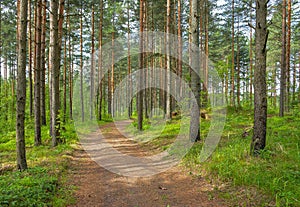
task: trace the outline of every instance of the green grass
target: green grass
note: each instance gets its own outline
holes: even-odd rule
[[[184,158],[182,164],[189,169],[199,175],[205,175],[209,179],[227,184],[229,189],[216,189],[216,192],[222,197],[243,206],[247,204],[258,206],[300,206],[300,173],[299,169],[300,161],[300,113],[296,110],[290,115],[280,119],[277,114],[271,113],[268,118],[267,146],[259,157],[253,157],[249,155],[250,149],[251,138],[253,131],[253,112],[248,110],[229,111],[221,140],[217,148],[208,161],[201,163],[199,158],[202,147],[202,141],[195,144]],[[148,149],[153,149],[166,150],[172,143],[175,137],[179,133],[180,123],[178,120],[173,120],[166,125],[163,129],[159,128],[153,128],[151,133],[156,135],[161,132],[160,136],[146,142],[141,145],[148,145]],[[201,135],[202,139],[207,135],[210,124],[209,120],[202,120],[201,125]],[[137,135],[138,140],[147,139],[142,135]],[[146,124],[145,128],[151,128]],[[242,135],[246,132],[246,137]]]
[[[15,139],[16,135],[15,131],[0,134],[0,206],[14,206],[19,207],[24,206],[29,207],[48,206],[63,207],[74,202],[73,193],[75,187],[68,184],[68,176],[70,164],[70,161],[73,151],[78,148],[78,138],[77,134],[78,130],[73,123],[64,124],[61,128],[61,137],[64,141],[64,143],[59,145],[55,148],[51,147],[51,138],[49,135],[49,127],[42,127],[42,145],[37,147],[34,146],[34,137],[33,122],[27,119],[26,124],[25,138],[26,140],[26,150],[27,162],[29,169],[23,172],[16,171],[16,143]],[[79,129],[85,130],[85,133],[92,129],[90,127],[90,121],[83,124],[79,123]],[[97,123],[100,125],[102,125],[112,121],[110,119],[106,119]]]
[[[211,176],[224,182],[228,182],[235,187],[254,188],[263,193],[260,205],[263,206],[274,203],[277,206],[300,206],[300,173],[299,169],[300,159],[299,149],[300,143],[300,130],[298,126],[300,119],[298,115],[284,117],[280,118],[273,114],[268,119],[267,145],[260,157],[256,158],[249,156],[253,122],[252,116],[251,112],[245,111],[231,114],[227,117],[227,121],[221,142],[219,146],[213,154],[209,161],[201,164],[201,169]],[[183,163],[196,167],[199,163],[199,153],[201,145],[195,145],[194,147],[186,157]],[[246,131],[250,132],[248,136],[244,137],[241,135]]]
[[[16,157],[15,148],[16,144],[15,139],[15,132],[10,132],[0,137],[0,152],[1,156],[0,175],[0,206],[65,206],[73,201],[71,194],[74,187],[66,185],[69,162],[69,157],[74,149],[72,146],[77,144],[78,140],[73,125],[71,124],[64,125],[65,130],[61,131],[62,138],[64,138],[65,143],[53,148],[51,147],[51,139],[48,133],[48,127],[42,127],[42,138],[43,144],[42,146],[34,147],[34,132],[32,128],[32,124],[28,123],[26,126],[26,149],[27,161],[29,169],[23,172],[16,171]]]

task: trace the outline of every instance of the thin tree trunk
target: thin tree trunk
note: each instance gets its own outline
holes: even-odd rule
[[[286,47],[286,64],[287,82],[287,86],[286,93],[287,91],[286,98],[286,111],[289,111],[290,103],[290,89],[291,85],[290,78],[290,65],[291,47],[291,18],[292,14],[291,7],[291,0],[287,0],[288,4],[287,19],[287,38],[286,42],[287,46]]]
[[[28,0],[20,0],[20,10],[18,14],[18,20],[20,27],[18,27],[20,35],[18,40],[18,58],[17,93],[17,104],[16,127],[16,140],[17,162],[17,167],[19,170],[23,170],[27,169],[26,153],[25,146],[25,127],[24,123],[25,119],[26,92],[26,58],[27,26],[27,18]]]
[[[67,58],[67,40],[65,36],[64,43],[64,62],[63,79],[63,120],[64,124],[66,122],[67,106],[67,67],[68,63]]]
[[[67,12],[67,20],[68,45],[68,53],[69,59],[68,70],[69,74],[68,78],[69,86],[69,117],[72,121],[73,117],[73,81],[73,65],[72,54],[71,37],[71,32],[70,15],[69,17],[70,11],[69,13],[70,7],[70,1],[68,1],[67,8],[66,12]]]
[[[84,103],[83,85],[83,6],[81,1],[80,19],[80,87],[81,105],[81,119],[83,123],[85,120]]]
[[[250,40],[248,41],[250,41],[249,45],[250,43],[249,55],[250,61],[249,59],[250,63],[249,61],[250,69],[250,73],[249,77],[250,81],[249,83],[250,91],[250,105],[252,108],[253,102],[253,47],[252,42],[253,44],[253,34],[252,27],[250,27]],[[250,2],[250,24],[252,24],[252,0]]]
[[[235,11],[234,0],[232,0],[232,31],[231,54],[232,61],[231,62],[231,106],[235,106],[235,73],[235,54],[234,50],[235,44],[234,45],[235,33],[235,20],[234,22],[235,16]]]
[[[99,97],[98,114],[98,120],[102,120],[102,98],[103,100],[102,85],[103,85],[102,82],[103,78],[102,77],[102,46],[103,26],[103,0],[100,0],[100,12],[99,29],[99,39],[98,64],[98,75],[99,89],[98,87],[99,93]]]
[[[42,22],[42,27],[41,46],[41,124],[44,126],[46,126],[46,83],[45,77],[46,75],[46,30],[47,24],[46,26],[47,20],[47,13],[46,8],[47,0],[43,0],[42,3],[43,7]]]
[[[90,120],[93,120],[94,118],[94,87],[95,89],[94,85],[95,81],[94,79],[95,69],[94,62],[95,44],[94,40],[95,34],[95,29],[94,12],[94,4],[93,2],[92,9],[92,17],[91,22],[92,20],[92,30],[91,39],[92,43],[91,52],[91,80],[90,97]]]
[[[238,27],[237,35],[236,39],[237,37],[237,61],[236,59],[237,63],[237,104],[239,108],[241,106],[240,101],[241,90],[240,89],[240,74],[241,70],[240,65],[240,53],[239,36],[239,29],[240,21],[239,17],[240,17],[238,13],[238,24],[237,28]]]
[[[166,35],[166,87],[166,117],[167,119],[171,119],[171,104],[170,93],[171,87],[170,83],[171,67],[171,57],[170,50],[171,50],[170,46],[171,44],[170,39],[170,35],[171,17],[171,0],[167,0],[167,16]]]
[[[292,95],[292,100],[294,104],[296,100],[296,86],[297,88],[296,80],[297,76],[296,75],[296,59],[294,60],[293,69],[293,80]],[[294,54],[294,57],[296,57],[296,51]]]
[[[254,103],[255,101],[254,110],[254,128],[252,141],[251,146],[251,155],[259,155],[260,151],[264,149],[266,144],[266,138],[267,116],[267,95],[266,72],[266,68],[267,48],[266,48],[268,36],[267,23],[266,16],[267,18],[267,8],[268,0],[256,0],[256,37],[255,58],[256,66],[254,76]]]
[[[177,93],[179,93],[181,97],[182,95],[182,88],[181,84],[182,74],[182,42],[182,24],[182,4],[181,0],[178,0],[178,33],[177,31],[178,39],[178,71],[178,75],[180,78],[177,84],[178,84],[178,89]]]
[[[284,116],[285,109],[286,91],[286,52],[286,0],[283,0],[282,11],[282,44],[281,63],[281,69],[280,88],[280,107],[279,116],[282,117]]]
[[[273,72],[273,107],[276,108],[277,106],[277,94],[276,96],[277,92],[276,88],[277,84],[277,80],[276,76],[277,72],[277,66],[275,65]]]
[[[144,49],[143,44],[143,36],[144,24],[143,26],[144,20],[143,21],[144,13],[144,0],[140,0],[140,23],[139,48],[139,69],[143,69],[144,61],[144,57],[143,53]],[[137,102],[138,120],[138,130],[141,131],[143,130],[143,91],[141,90],[142,88],[143,80],[143,76],[141,73],[138,82],[138,89]]]
[[[208,0],[205,0],[205,63],[204,72],[203,97],[203,104],[201,104],[205,107],[207,107],[208,103],[208,72],[209,64],[208,66],[209,50],[209,38],[208,33],[209,33],[208,29],[209,23],[209,17]]]
[[[34,98],[35,102],[34,106],[35,122],[35,139],[34,143],[36,147],[37,146],[41,145],[41,89],[40,91],[41,83],[41,39],[42,33],[41,35],[42,14],[42,2],[43,1],[39,0],[36,3],[36,11],[37,11],[36,15],[35,36],[35,41],[36,39],[35,46],[35,53],[36,51],[35,58],[36,58],[35,63],[35,73],[34,80],[35,78],[34,87]]]
[[[112,38],[111,45],[112,43],[112,57],[111,70],[110,85],[111,89],[110,93],[110,97],[111,114],[113,118],[115,115],[115,108],[116,106],[114,102],[114,84],[115,68],[114,60],[115,56],[115,48],[114,50],[115,44],[115,30],[114,32],[115,27],[114,23],[115,13],[113,16],[113,30],[111,38]]]
[[[31,19],[31,0],[28,0],[28,29],[29,33],[28,36],[29,36],[28,40],[29,40],[28,44],[29,62],[28,68],[29,70],[29,97],[30,113],[31,118],[33,115],[33,89],[32,72],[32,37],[32,29],[31,24],[32,26]]]
[[[132,95],[132,87],[131,70],[131,54],[130,49],[131,51],[131,45],[130,40],[131,42],[130,33],[130,1],[128,1],[127,4],[127,26],[128,38],[127,42],[128,50],[127,58],[128,76],[128,95],[131,99]],[[131,118],[132,114],[132,100],[127,100],[129,101],[128,114],[128,118]]]

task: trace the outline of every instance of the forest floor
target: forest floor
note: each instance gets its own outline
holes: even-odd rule
[[[76,200],[74,206],[90,206],[129,207],[159,207],[210,206],[214,207],[219,206],[228,206],[228,201],[226,202],[222,199],[218,198],[212,190],[216,187],[203,177],[195,176],[191,175],[183,166],[176,166],[162,173],[149,177],[138,178],[121,176],[107,170],[99,165],[91,159],[87,152],[82,149],[74,151],[72,160],[70,164],[70,184],[76,186],[75,197]],[[145,150],[132,141],[126,138],[118,131],[113,122],[100,127],[101,131],[105,132],[104,137],[114,148],[123,153],[140,157],[148,153]]]

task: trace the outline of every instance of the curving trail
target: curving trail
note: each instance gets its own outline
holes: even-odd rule
[[[138,178],[121,176],[113,173],[103,168],[93,161],[84,150],[77,150],[73,155],[70,171],[70,184],[74,185],[78,187],[75,193],[76,203],[74,206],[80,207],[84,206],[93,207],[160,207],[192,207],[209,206],[213,207],[222,206],[228,206],[224,201],[213,196],[213,186],[207,182],[204,178],[189,175],[182,167],[178,166],[172,168],[162,173],[149,177]],[[105,132],[105,140],[109,143],[117,150],[130,155],[137,156],[144,156],[148,152],[142,151],[137,144],[127,139],[118,131],[113,122],[101,127],[102,132]],[[129,122],[124,121],[124,126]]]

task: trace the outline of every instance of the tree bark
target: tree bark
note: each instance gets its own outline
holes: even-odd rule
[[[32,36],[32,29],[31,24],[32,26],[31,20],[32,22],[31,15],[31,0],[28,0],[28,33],[29,31],[28,38],[28,44],[29,62],[28,70],[29,76],[29,96],[30,114],[31,118],[33,115],[33,89],[32,72],[32,41],[33,43]]]
[[[18,15],[19,16],[18,21],[20,26],[19,29],[20,34],[18,41],[18,64],[17,87],[17,104],[16,127],[16,140],[17,162],[17,167],[19,170],[23,170],[27,169],[26,153],[25,146],[25,128],[24,124],[25,118],[26,93],[26,53],[27,31],[27,18],[28,0],[20,0],[20,11]]]
[[[251,155],[259,155],[260,151],[264,149],[266,144],[266,137],[267,115],[267,95],[266,72],[266,64],[267,50],[266,48],[268,36],[267,23],[266,19],[267,15],[267,8],[268,0],[256,0],[256,39],[255,58],[256,66],[254,76],[254,103],[255,101],[254,110],[254,129],[251,146]]]
[[[81,121],[84,122],[85,120],[84,100],[83,87],[83,54],[83,6],[81,1],[80,19],[80,87],[81,105]]]
[[[281,63],[281,69],[280,88],[280,107],[279,116],[282,117],[284,116],[286,100],[286,0],[283,0],[282,9],[282,44]]]
[[[234,26],[235,20],[234,22],[235,16],[235,5],[234,7],[235,0],[232,0],[232,31],[231,54],[232,61],[231,62],[231,106],[235,106],[235,54],[234,50],[235,44],[234,45],[235,31],[235,24]]]
[[[250,69],[249,82],[250,94],[250,105],[252,108],[253,102],[253,44],[252,46],[253,42],[253,34],[252,27],[250,27],[250,38],[249,43],[250,41],[249,55],[250,61],[249,59],[250,63],[249,61]],[[252,24],[252,0],[250,2],[250,24]]]
[[[127,58],[128,76],[129,76],[128,81],[128,95],[131,99],[132,95],[132,87],[131,70],[131,54],[130,49],[131,51],[131,45],[130,40],[131,42],[130,33],[130,1],[128,1],[127,4],[127,32],[128,38],[127,42],[128,50]],[[128,118],[131,118],[132,114],[132,100],[127,100],[129,101],[128,114]]]
[[[43,7],[42,22],[42,27],[41,46],[41,124],[44,126],[46,126],[46,83],[45,77],[46,73],[46,30],[47,24],[46,26],[47,20],[47,13],[46,8],[47,0],[43,0],[42,3]]]
[[[35,78],[34,87],[34,98],[35,102],[34,106],[35,124],[35,139],[34,143],[36,147],[37,146],[41,145],[41,89],[40,91],[41,83],[41,40],[42,32],[41,34],[42,14],[42,2],[43,1],[39,0],[36,3],[36,11],[37,11],[36,15],[35,36],[35,59],[36,57],[35,64],[35,73],[34,80]]]
[[[171,44],[170,39],[170,35],[171,17],[171,0],[167,0],[167,16],[166,35],[166,87],[166,117],[167,119],[171,119],[171,104],[170,93],[171,87],[170,83],[171,69],[171,56],[170,52],[171,48],[170,49]]]
[[[94,39],[95,35],[95,23],[94,19],[95,15],[94,8],[94,3],[92,3],[92,20],[91,18],[92,24],[92,30],[91,39],[92,43],[91,52],[91,78],[90,76],[91,80],[90,97],[90,120],[93,120],[94,118],[94,87],[95,89],[94,85],[95,81],[94,77],[95,71],[94,59],[95,47],[95,43]]]
[[[59,4],[58,0],[51,0],[50,3],[50,11],[51,9],[50,16],[50,52],[51,80],[52,83],[51,96],[52,101],[51,106],[51,127],[52,145],[53,147],[57,146],[60,140],[59,137],[60,136],[59,132],[60,128],[59,117],[59,107],[60,103],[59,98],[59,87],[60,65],[60,60],[59,56],[60,52],[59,35],[58,28],[58,10]]]
[[[139,44],[139,69],[143,69],[144,61],[144,57],[143,53],[144,49],[143,44],[144,43],[143,41],[144,19],[143,21],[144,13],[144,0],[140,0],[140,25]],[[138,82],[138,87],[137,102],[138,120],[138,130],[141,131],[143,130],[143,95],[142,86],[144,79],[143,81],[143,76],[141,73]]]
[[[100,12],[99,29],[99,43],[98,60],[98,81],[99,85],[98,90],[99,95],[98,112],[98,120],[102,120],[102,101],[103,97],[102,88],[103,84],[102,83],[103,78],[102,77],[102,56],[103,32],[103,0],[100,0]]]
[[[198,49],[199,45],[199,38],[198,19],[199,15],[198,10],[198,1],[196,0],[192,0],[191,3],[191,23],[190,27],[191,41],[191,56],[190,54],[191,60],[191,89],[194,96],[196,100],[196,102],[193,101],[191,109],[190,131],[190,140],[193,142],[200,140],[200,132],[199,128],[200,120],[200,79],[199,75],[194,71],[197,70],[199,71],[199,53]]]
[[[289,111],[290,103],[290,89],[291,85],[290,78],[290,71],[291,73],[290,66],[291,46],[291,18],[292,14],[291,7],[291,0],[287,0],[288,4],[287,19],[287,36],[286,45],[287,43],[286,50],[286,72],[287,76],[286,95],[286,111]]]

